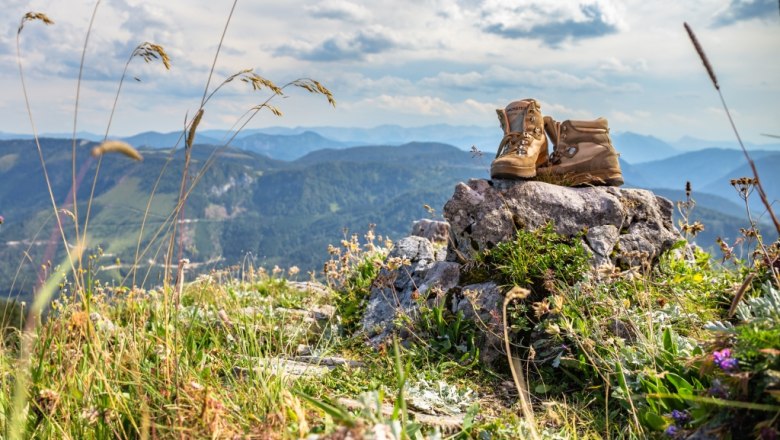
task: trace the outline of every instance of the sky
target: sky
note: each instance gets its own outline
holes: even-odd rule
[[[239,0],[228,28],[210,88],[245,68],[280,84],[302,77],[316,78],[332,91],[338,104],[332,109],[323,98],[295,89],[272,101],[283,113],[282,118],[262,111],[247,127],[314,126],[372,127],[387,124],[418,126],[430,124],[472,125],[499,128],[495,110],[519,98],[537,98],[544,114],[560,120],[607,117],[612,131],[631,131],[672,141],[686,135],[706,139],[734,139],[719,99],[684,30],[683,21],[690,23],[709,57],[742,136],[752,142],[777,142],[761,133],[780,134],[780,14],[778,0],[375,0],[267,1]],[[198,107],[233,0],[104,0],[99,3],[85,58],[77,122],[78,131],[105,133],[122,71],[135,46],[146,41],[161,45],[171,57],[172,68],[167,72],[160,63],[131,60],[109,133],[118,137],[143,131],[177,131]],[[77,80],[84,41],[96,0],[5,0],[0,30],[0,132],[32,133],[21,87],[16,44],[19,20],[29,10],[47,14],[55,23],[27,22],[20,35],[21,61],[38,132],[72,132]],[[254,91],[246,84],[235,80],[221,89],[207,105],[200,128],[230,128],[243,113],[269,96],[265,91]]]

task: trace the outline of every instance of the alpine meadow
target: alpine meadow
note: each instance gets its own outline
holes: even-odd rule
[[[425,1],[296,0],[285,2],[102,0],[84,1],[10,0],[0,32],[0,86],[4,96],[0,128],[0,437],[11,439],[372,439],[376,440],[627,439],[777,439],[780,435],[780,134],[778,129],[780,4],[769,0],[706,0],[689,4],[607,0]]]

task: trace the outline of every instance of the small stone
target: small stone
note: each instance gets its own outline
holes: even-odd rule
[[[411,235],[425,238],[434,244],[445,244],[448,242],[450,229],[449,223],[442,221],[438,221],[427,219],[422,219],[413,223]]]

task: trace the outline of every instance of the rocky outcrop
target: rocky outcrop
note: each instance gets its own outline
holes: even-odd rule
[[[425,219],[414,222],[412,229],[411,235],[426,238],[435,244],[446,244],[448,240],[450,231],[450,226],[448,222]]]
[[[445,292],[457,285],[459,277],[459,267],[457,263],[443,261],[446,254],[443,248],[436,249],[431,241],[422,237],[410,236],[398,241],[388,256],[386,264],[374,281],[362,323],[362,328],[374,343],[382,342],[405,318],[414,318],[418,309],[417,304],[421,294],[425,294],[435,287]]]
[[[593,266],[612,265],[634,266],[653,261],[676,242],[682,239],[672,224],[673,203],[646,190],[609,187],[593,187],[575,188],[559,186],[537,181],[514,181],[473,179],[466,184],[460,183],[456,186],[454,196],[444,205],[444,215],[451,227],[450,261],[462,261],[483,250],[491,248],[500,242],[512,239],[518,229],[534,229],[553,221],[557,233],[569,236],[584,232],[584,243],[591,252]]]
[[[574,188],[558,186],[536,181],[479,180],[458,184],[452,197],[444,206],[444,216],[448,223],[427,220],[414,223],[413,235],[397,242],[373,284],[361,328],[377,346],[395,332],[405,338],[408,323],[415,318],[421,301],[446,301],[453,313],[462,312],[465,318],[474,322],[480,331],[478,345],[481,361],[489,363],[503,355],[501,311],[504,295],[500,286],[493,282],[461,286],[460,273],[464,265],[472,263],[475,255],[504,241],[513,239],[518,229],[536,229],[552,221],[557,233],[571,237],[580,236],[585,249],[591,253],[591,264],[594,269],[609,269],[620,266],[652,265],[660,255],[682,238],[672,224],[672,203],[646,190],[609,187]],[[448,231],[449,237],[442,239],[443,231]],[[625,330],[616,327],[616,333]]]

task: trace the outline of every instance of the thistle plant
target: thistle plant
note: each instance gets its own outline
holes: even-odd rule
[[[681,217],[679,224],[680,229],[686,238],[688,237],[695,238],[698,233],[704,230],[704,226],[701,222],[697,221],[690,223],[691,214],[696,205],[696,201],[692,197],[692,187],[690,181],[686,181],[685,191],[686,199],[683,201],[678,201],[676,204],[677,209]]]

